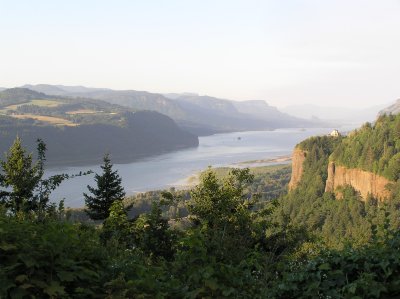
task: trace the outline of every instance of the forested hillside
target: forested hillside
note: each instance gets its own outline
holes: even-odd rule
[[[379,223],[383,206],[390,219],[389,223],[392,229],[398,229],[400,215],[397,207],[400,199],[399,192],[399,180],[400,160],[398,156],[400,137],[400,115],[381,115],[372,126],[368,123],[344,137],[336,137],[326,136],[310,138],[299,144],[296,148],[304,152],[305,157],[301,178],[297,186],[282,199],[276,213],[280,225],[288,225],[303,226],[308,230],[316,232],[319,237],[332,246],[344,246],[346,240],[358,244],[366,244],[371,237],[375,228]],[[347,169],[361,170],[377,174],[388,178],[392,183],[385,186],[389,195],[385,198],[378,198],[385,201],[380,204],[372,193],[365,196],[363,190],[357,190],[365,176],[359,178],[350,178],[347,185],[336,186],[335,192],[327,192],[326,186],[335,178],[328,178],[328,170],[332,167],[339,168],[339,164]],[[374,182],[362,182],[370,187]],[[354,186],[350,183],[354,180]]]
[[[21,137],[29,150],[34,150],[37,138],[44,139],[49,146],[48,163],[54,165],[92,164],[100,162],[105,152],[112,152],[115,160],[119,162],[133,161],[140,158],[198,145],[198,137],[179,128],[173,120],[166,116],[153,111],[137,111],[102,101],[83,98],[77,98],[73,99],[59,96],[51,96],[26,89],[15,88],[0,92],[0,137],[2,141],[0,145],[0,151],[5,152],[12,143],[16,136]]]
[[[349,168],[357,168],[375,173],[379,175],[383,176],[392,181],[397,181],[400,177],[400,115],[389,115],[383,114],[378,118],[374,124],[367,123],[344,139],[331,155],[331,160],[338,164],[342,165]]]

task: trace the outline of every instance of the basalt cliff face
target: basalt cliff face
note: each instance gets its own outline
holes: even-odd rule
[[[296,188],[298,185],[301,179],[303,172],[303,163],[305,160],[306,156],[306,152],[298,148],[295,148],[293,152],[292,159],[292,172],[291,179],[288,186],[290,191]]]
[[[326,182],[325,192],[335,192],[339,186],[351,185],[356,191],[360,192],[361,196],[365,200],[367,197],[369,193],[375,198],[382,200],[390,196],[390,192],[385,188],[389,184],[393,182],[383,177],[370,172],[365,171],[358,169],[350,169],[343,166],[337,165],[336,166],[334,162],[330,162],[328,168],[328,178]]]
[[[325,192],[335,192],[338,198],[340,198],[340,192],[336,189],[339,187],[349,185],[359,192],[362,198],[366,200],[369,194],[382,201],[390,196],[390,192],[387,188],[387,185],[393,183],[393,182],[383,177],[373,173],[359,169],[350,169],[340,165],[336,165],[334,162],[330,162],[328,166],[328,176],[325,187]],[[307,152],[296,147],[292,156],[292,175],[289,184],[289,191],[295,190],[301,180],[304,169],[303,164],[306,158]]]

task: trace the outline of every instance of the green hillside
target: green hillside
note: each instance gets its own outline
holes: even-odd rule
[[[399,156],[400,134],[400,115],[379,116],[373,125],[367,123],[359,129],[344,137],[337,137],[323,136],[310,138],[300,143],[297,147],[307,152],[299,185],[292,191],[280,200],[280,204],[273,215],[280,226],[290,225],[303,227],[308,231],[312,231],[325,243],[337,248],[342,248],[348,242],[361,246],[366,244],[373,234],[376,225],[383,225],[383,217],[386,217],[388,227],[395,230],[400,228],[400,213],[398,206],[400,199],[399,179],[400,161]],[[336,164],[351,168],[355,168],[376,173],[396,182],[391,188],[391,196],[383,203],[378,204],[378,201],[371,196],[365,200],[350,186],[343,186],[340,191],[340,201],[333,193],[325,192],[325,185],[328,174],[328,162],[333,160]],[[384,216],[380,209],[384,209],[388,213]]]
[[[84,98],[73,98],[58,96],[51,96],[24,88],[13,88],[0,92],[0,115],[5,115],[17,119],[23,119],[32,120],[35,125],[50,125],[54,124],[65,125],[76,125],[102,123],[105,124],[122,125],[123,114],[127,112],[133,112],[135,110],[101,101]],[[55,123],[51,118],[57,118],[58,122]],[[64,120],[64,124],[61,120],[60,119]]]
[[[165,153],[171,151],[198,145],[198,138],[178,127],[173,120],[166,116],[156,112],[146,111],[139,111],[97,100],[82,98],[71,98],[59,96],[50,96],[27,89],[17,88],[0,92],[0,137],[2,141],[0,145],[0,152],[5,152],[12,143],[16,136],[21,137],[29,150],[34,150],[36,138],[41,138],[49,145],[48,162],[52,165],[92,164],[100,162],[104,153],[108,151],[112,153],[115,160],[119,162],[131,161],[152,155]]]
[[[359,129],[349,134],[340,144],[332,154],[330,159],[341,165],[351,168],[357,168],[376,173],[385,177],[393,181],[397,181],[400,177],[400,114],[396,115],[381,115],[374,124],[367,123]]]

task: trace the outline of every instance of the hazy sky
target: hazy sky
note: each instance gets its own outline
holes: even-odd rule
[[[237,100],[260,99],[277,106],[304,103],[313,103],[323,105],[368,106],[400,99],[400,0],[277,0],[273,1],[235,0],[105,0],[25,0],[0,0],[0,86],[7,87],[41,83],[142,90],[154,92],[193,92]]]

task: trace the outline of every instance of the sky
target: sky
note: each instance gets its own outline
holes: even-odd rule
[[[266,0],[262,1],[252,0],[78,0],[0,0],[0,87],[9,87],[40,83],[141,90],[160,93],[189,92],[236,100],[264,100],[272,105],[281,107],[306,103],[327,106],[366,107],[394,101],[400,97],[400,0]]]

